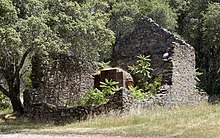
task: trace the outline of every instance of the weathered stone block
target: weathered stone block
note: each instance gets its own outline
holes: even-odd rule
[[[108,69],[101,70],[100,74],[98,74],[94,76],[95,79],[94,84],[95,88],[99,88],[100,90],[100,82],[105,82],[105,78],[106,79],[114,81],[119,82],[118,86],[120,87],[127,88],[129,88],[127,87],[134,84],[133,79],[131,75],[127,72],[119,68],[106,68]]]

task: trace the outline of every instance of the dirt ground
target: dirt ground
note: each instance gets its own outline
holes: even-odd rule
[[[70,134],[66,135],[51,135],[53,134],[48,135],[34,134],[0,134],[0,138],[122,138],[124,137],[116,136],[112,136],[96,135],[68,135]]]

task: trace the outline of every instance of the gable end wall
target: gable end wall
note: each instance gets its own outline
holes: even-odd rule
[[[140,55],[146,55],[144,56],[150,55],[152,68],[154,69],[153,75],[162,74],[163,78],[163,84],[165,89],[170,92],[178,91],[179,92],[187,92],[191,93],[195,91],[195,86],[196,86],[194,78],[195,78],[195,55],[194,48],[183,41],[180,40],[168,31],[162,28],[151,19],[146,17],[140,20],[136,25],[136,27],[132,33],[123,38],[116,44],[115,51],[113,55],[113,59],[111,63],[112,66],[121,68],[128,71],[128,66],[137,64],[137,56]],[[168,53],[168,57],[164,58],[164,53]],[[137,82],[138,77],[133,76]]]

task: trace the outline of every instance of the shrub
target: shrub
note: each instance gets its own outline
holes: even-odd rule
[[[150,56],[137,56],[138,60],[137,61],[138,64],[133,66],[128,66],[128,68],[131,72],[131,73],[135,75],[137,74],[141,75],[141,79],[138,82],[138,86],[145,91],[148,89],[148,82],[151,77],[150,75],[150,71],[154,70],[149,66],[151,66],[150,61],[151,61]]]
[[[102,91],[104,95],[115,94],[113,93],[119,89],[118,87],[118,83],[120,82],[116,82],[111,80],[105,79],[105,82],[100,82],[100,88],[102,88]]]
[[[11,107],[10,100],[4,95],[0,92],[0,110],[6,109],[10,107]]]
[[[111,80],[105,79],[105,82],[100,82],[101,85],[99,86],[103,89],[101,90],[100,90],[96,88],[87,92],[82,98],[81,100],[81,104],[84,105],[98,105],[103,104],[108,102],[108,98],[107,100],[106,96],[114,94],[116,90],[117,91],[119,89],[117,85],[119,83]]]
[[[96,88],[95,89],[88,91],[85,96],[82,97],[81,101],[83,105],[98,105],[103,104],[107,102],[107,100],[104,95],[102,91],[101,91]]]
[[[96,62],[97,67],[98,65],[99,70],[105,69],[111,67],[109,66],[110,62],[111,61],[106,62],[102,61],[100,62]]]
[[[137,87],[129,86],[129,90],[133,98],[137,100],[142,100],[146,98],[146,95],[142,89],[140,89],[136,86]]]
[[[131,93],[135,99],[139,100],[143,99],[152,94],[156,94],[158,90],[158,89],[161,85],[162,80],[162,76],[160,75],[159,75],[152,80],[154,81],[151,81],[151,71],[153,70],[151,67],[150,60],[151,62],[150,56],[137,56],[138,60],[137,63],[139,64],[132,66],[128,66],[128,68],[131,72],[131,73],[135,75],[139,75],[141,77],[136,87],[129,87],[129,89]]]
[[[148,84],[148,91],[149,89],[148,93],[151,94],[156,94],[158,90],[161,85],[162,79],[162,75],[158,75],[152,82]]]

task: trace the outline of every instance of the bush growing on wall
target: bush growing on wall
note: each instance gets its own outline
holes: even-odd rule
[[[158,90],[159,87],[161,86],[162,76],[160,75],[156,77],[155,78],[152,82],[150,82],[151,76],[151,71],[153,70],[151,67],[150,60],[151,62],[150,56],[137,56],[138,60],[137,61],[138,65],[128,66],[128,68],[134,76],[135,75],[140,75],[141,77],[141,78],[138,82],[137,86],[135,87],[129,87],[129,89],[132,95],[135,99],[139,100],[143,99],[152,94],[156,94]]]
[[[153,69],[149,66],[151,66],[150,61],[151,61],[150,56],[137,56],[138,60],[137,61],[138,64],[137,65],[129,66],[128,67],[128,68],[131,72],[132,74],[136,75],[136,74],[141,76],[141,78],[142,79],[138,80],[138,85],[137,83],[138,87],[139,87],[145,91],[148,90],[148,84],[149,80],[151,77],[150,73]]]
[[[162,79],[162,75],[158,75],[152,82],[148,84],[148,91],[149,89],[148,93],[151,94],[156,94],[158,90],[161,85]]]
[[[88,91],[85,96],[82,97],[81,102],[82,105],[98,105],[103,104],[107,102],[107,99],[105,98],[103,93],[101,92],[103,91],[101,91],[96,88],[95,89]]]
[[[144,93],[143,89],[141,89],[136,86],[137,87],[131,86],[129,86],[129,90],[133,98],[137,100],[142,100],[146,98],[146,94]]]
[[[119,83],[111,80],[105,79],[105,82],[100,82],[101,85],[99,86],[103,89],[101,90],[100,90],[96,88],[87,92],[86,95],[83,96],[81,100],[81,104],[84,105],[97,105],[104,104],[108,102],[108,99],[105,97],[113,94],[114,94],[116,90],[117,91],[119,89],[117,85]]]
[[[101,85],[100,86],[102,89],[102,91],[105,96],[111,94],[109,95],[114,94],[114,92],[118,90],[119,89],[117,85],[118,85],[119,82],[117,82],[110,80],[110,81],[107,79],[105,79],[105,82],[100,82]]]

